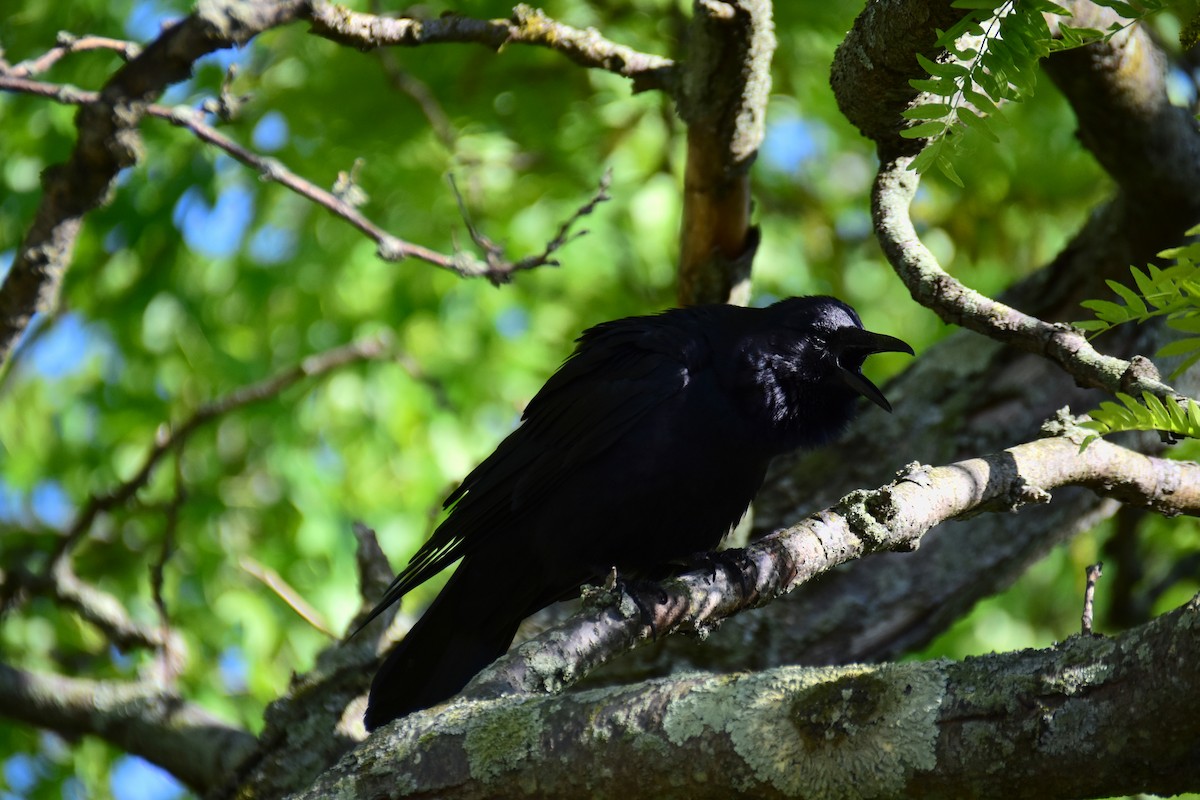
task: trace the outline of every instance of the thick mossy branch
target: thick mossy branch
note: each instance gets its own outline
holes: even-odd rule
[[[1075,637],[1052,648],[986,656],[959,663],[933,662],[826,668],[788,667],[729,675],[697,674],[543,699],[486,701],[438,707],[386,727],[342,760],[299,799],[404,796],[606,798],[644,796],[651,785],[655,797],[857,797],[1004,798],[1082,797],[1149,790],[1169,794],[1196,788],[1200,779],[1200,719],[1182,699],[1200,693],[1200,671],[1190,668],[1200,656],[1200,602],[1195,601],[1119,638]],[[667,780],[655,780],[664,763],[677,765]],[[997,756],[1020,752],[997,769]]]

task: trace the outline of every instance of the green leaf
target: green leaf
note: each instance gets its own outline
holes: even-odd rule
[[[1125,18],[1132,20],[1139,19],[1142,15],[1130,4],[1121,0],[1096,0],[1097,4],[1111,9]]]
[[[918,154],[910,164],[908,169],[915,172],[919,175],[924,175],[934,163],[937,157],[937,146],[935,144],[927,147]]]
[[[1053,2],[1049,0],[1040,0],[1032,7],[1037,11],[1044,13],[1049,13],[1067,17],[1072,16],[1071,11],[1065,7]]]
[[[1151,278],[1136,267],[1131,267],[1131,273],[1137,286],[1138,290],[1142,296],[1147,298],[1156,293],[1156,288]]]
[[[1145,316],[1148,312],[1146,305],[1140,296],[1135,292],[1117,281],[1111,280],[1106,280],[1106,285],[1122,298],[1132,313],[1138,316]]]
[[[947,51],[960,61],[965,62],[972,62],[980,55],[978,50],[970,47],[959,49],[952,42],[946,45]]]
[[[1187,355],[1200,350],[1200,338],[1190,337],[1168,343],[1159,349],[1156,355],[1160,357],[1170,357]]]
[[[954,62],[936,62],[917,52],[916,57],[921,67],[927,71],[932,76],[951,79],[964,77],[970,74],[968,69],[961,64]]]
[[[1079,27],[1072,26],[1064,23],[1060,23],[1059,27],[1062,38],[1078,43],[1079,45],[1086,44],[1098,41],[1105,37],[1105,32],[1095,28]]]
[[[911,139],[931,138],[939,136],[945,132],[949,126],[948,123],[942,120],[931,120],[900,131],[900,135],[904,138]]]
[[[1095,312],[1098,318],[1107,322],[1116,323],[1128,322],[1130,318],[1126,307],[1109,301],[1099,300],[1086,300],[1081,303],[1082,306]]]
[[[1088,428],[1097,431],[1099,435],[1132,430],[1159,430],[1183,436],[1195,437],[1200,436],[1200,410],[1194,400],[1187,398],[1185,405],[1172,400],[1165,401],[1150,392],[1143,392],[1142,403],[1125,393],[1117,393],[1117,397],[1124,406],[1108,401],[1102,402],[1099,408],[1090,413],[1092,420],[1083,425]]]
[[[1000,110],[990,97],[983,93],[969,87],[964,87],[963,92],[964,99],[982,112],[990,115],[1003,116]]]
[[[1143,391],[1143,401],[1151,413],[1153,421],[1157,424],[1169,425],[1170,421],[1170,416],[1160,399],[1156,396],[1147,391]]]
[[[1200,351],[1198,351],[1187,358],[1176,368],[1170,373],[1169,377],[1172,381],[1177,378],[1192,367],[1198,362],[1200,362]]]
[[[927,92],[935,95],[949,97],[954,96],[959,90],[957,85],[953,80],[940,78],[934,79],[913,79],[909,81],[909,85],[921,92]]]
[[[941,157],[936,160],[936,164],[942,174],[959,187],[964,189],[964,184],[961,178],[954,169],[953,165],[948,157]]]
[[[970,109],[963,107],[959,107],[956,112],[958,119],[967,126],[981,133],[992,141],[996,143],[1000,141],[999,137],[993,132],[987,122],[975,112]]]
[[[1167,325],[1173,329],[1188,333],[1195,333],[1200,334],[1200,316],[1194,312],[1185,316],[1181,316],[1168,319]],[[1196,307],[1192,306],[1193,310]]]
[[[906,109],[901,114],[903,118],[918,120],[939,119],[948,116],[951,112],[951,106],[947,103],[930,103]]]

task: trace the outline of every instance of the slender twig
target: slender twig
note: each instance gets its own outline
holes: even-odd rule
[[[1102,575],[1103,562],[1098,562],[1087,567],[1085,571],[1086,581],[1083,611],[1081,617],[1081,633],[1086,636],[1093,635],[1093,615],[1095,587],[1098,580]]]
[[[30,77],[46,71],[64,57],[72,53],[103,49],[115,51],[126,61],[133,59],[141,52],[141,46],[136,43],[94,35],[76,36],[67,32],[60,32],[58,36],[58,45],[37,58],[28,59],[7,68],[0,67],[0,72],[18,78]]]
[[[541,253],[513,262],[508,261],[504,255],[504,248],[482,233],[474,224],[452,174],[447,178],[457,203],[460,213],[473,243],[482,250],[489,270],[489,280],[498,285],[509,281],[515,273],[543,266],[559,266],[560,262],[552,258],[553,253],[575,239],[586,234],[586,229],[571,234],[571,228],[583,217],[592,213],[598,204],[610,199],[608,192],[611,182],[611,168],[604,173],[594,196],[561,224],[555,236],[547,244]]]
[[[165,509],[165,523],[158,557],[150,566],[150,579],[153,601],[158,614],[158,621],[164,640],[171,630],[170,618],[163,589],[166,563],[174,552],[180,511],[186,498],[181,458],[177,452],[174,459],[174,491]],[[165,685],[172,684],[185,665],[177,653],[165,648],[159,648],[158,654],[159,680]]]
[[[262,583],[279,597],[299,616],[317,630],[331,639],[337,638],[320,612],[312,605],[275,570],[248,556],[244,556],[238,561],[241,569]]]
[[[347,200],[298,176],[276,159],[261,156],[244,147],[205,123],[203,110],[184,107],[169,109],[159,106],[152,106],[146,111],[149,115],[167,120],[174,125],[188,129],[200,140],[223,150],[239,162],[257,171],[262,178],[278,183],[346,220],[376,243],[379,257],[388,261],[398,261],[408,258],[414,258],[467,277],[480,276],[491,277],[491,268],[468,257],[444,255],[426,247],[408,242],[389,233],[369,219]]]
[[[525,270],[544,264],[558,265],[550,258],[553,253],[570,242],[586,234],[586,229],[571,233],[571,229],[579,220],[593,212],[598,205],[611,199],[608,190],[611,185],[612,171],[610,167],[604,173],[592,198],[577,210],[561,224],[556,234],[549,242],[541,254],[523,259],[512,266],[513,271]]]
[[[396,89],[412,99],[425,117],[436,136],[446,149],[453,152],[457,141],[457,130],[431,90],[428,85],[404,69],[395,57],[392,50],[379,50],[380,58],[385,74]],[[465,163],[460,156],[459,163]]]

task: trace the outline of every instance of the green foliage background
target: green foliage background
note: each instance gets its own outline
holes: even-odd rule
[[[163,421],[180,421],[199,405],[294,364],[307,355],[384,329],[392,333],[399,358],[349,368],[218,420],[199,431],[130,504],[100,518],[75,560],[80,575],[126,600],[140,622],[157,620],[148,577],[163,548],[167,505],[180,484],[185,491],[163,593],[172,622],[186,637],[190,658],[181,677],[183,691],[217,713],[257,730],[263,709],[327,641],[243,566],[248,557],[276,571],[340,632],[357,607],[351,521],[372,525],[395,564],[402,563],[435,525],[441,498],[517,422],[519,411],[587,326],[618,316],[655,311],[673,302],[683,160],[682,127],[661,94],[633,95],[623,79],[575,67],[553,52],[512,46],[498,53],[466,44],[368,54],[338,46],[294,26],[262,36],[241,53],[232,92],[248,97],[226,133],[251,147],[264,117],[280,115],[290,135],[273,157],[326,188],[359,158],[365,214],[399,237],[447,252],[470,243],[445,177],[453,172],[476,223],[517,257],[538,251],[612,167],[612,198],[582,223],[590,232],[560,253],[562,267],[526,273],[499,289],[415,262],[388,264],[353,228],[159,120],[144,123],[145,157],[122,177],[109,205],[88,216],[56,319],[45,319],[0,387],[0,566],[37,569],[80,505],[132,475]],[[857,307],[870,327],[904,337],[919,351],[947,331],[932,315],[913,304],[881,258],[870,232],[868,193],[876,162],[867,142],[839,115],[828,86],[828,65],[859,7],[850,4],[780,3],[768,145],[756,169],[756,216],[765,236],[755,267],[755,302],[793,294],[836,293]],[[1108,190],[1106,179],[1074,140],[1071,114],[1049,86],[1012,109],[995,145],[968,129],[956,167],[965,189],[929,176],[915,209],[925,241],[960,279],[991,294],[1051,258]],[[1082,565],[1096,559],[1097,537],[1078,541],[930,649],[949,654],[1049,643],[1074,631]],[[30,96],[0,95],[0,264],[6,264],[38,204],[38,173],[66,156],[74,142],[73,109]],[[33,668],[100,677],[137,674],[154,654],[114,651],[95,630],[45,599],[34,599],[2,621],[0,658]],[[188,4],[80,1],[68,5],[13,0],[0,11],[0,43],[10,64],[44,53],[60,30],[127,38],[159,17],[187,13]],[[543,6],[548,15],[643,50],[676,57],[691,4],[664,0],[588,4],[559,0]],[[114,751],[93,741],[72,749],[27,729],[0,723],[0,754],[31,753],[43,778],[23,795],[46,798],[75,791],[106,797]],[[232,255],[213,255],[185,236],[184,211],[216,203],[234,191],[251,199],[247,231]],[[120,63],[109,52],[69,56],[43,79],[96,90]],[[389,82],[388,62],[428,85],[455,132],[440,138],[416,103]],[[84,326],[67,371],[39,369],[35,353],[67,320]],[[214,58],[165,101],[193,105],[218,94],[225,70]],[[422,15],[508,16],[511,5],[473,0],[423,5]],[[34,496],[61,488],[65,513],[38,516]],[[904,359],[872,359],[880,380]],[[437,590],[429,585],[414,593],[413,608]],[[248,667],[242,672],[221,660],[232,652]]]

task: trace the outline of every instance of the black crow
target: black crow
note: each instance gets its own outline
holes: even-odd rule
[[[427,611],[388,656],[373,680],[365,720],[368,730],[453,696],[480,670],[507,650],[522,619],[616,569],[619,575],[634,575],[715,548],[752,502],[772,457],[830,441],[851,421],[859,395],[890,411],[884,394],[860,373],[864,359],[875,352],[914,352],[900,339],[864,330],[855,310],[834,298],[817,296],[787,299],[759,309],[720,305],[687,308],[602,323],[582,333],[575,351],[528,404],[521,423],[446,499],[449,515],[390,586],[372,617],[454,562],[462,562]]]

